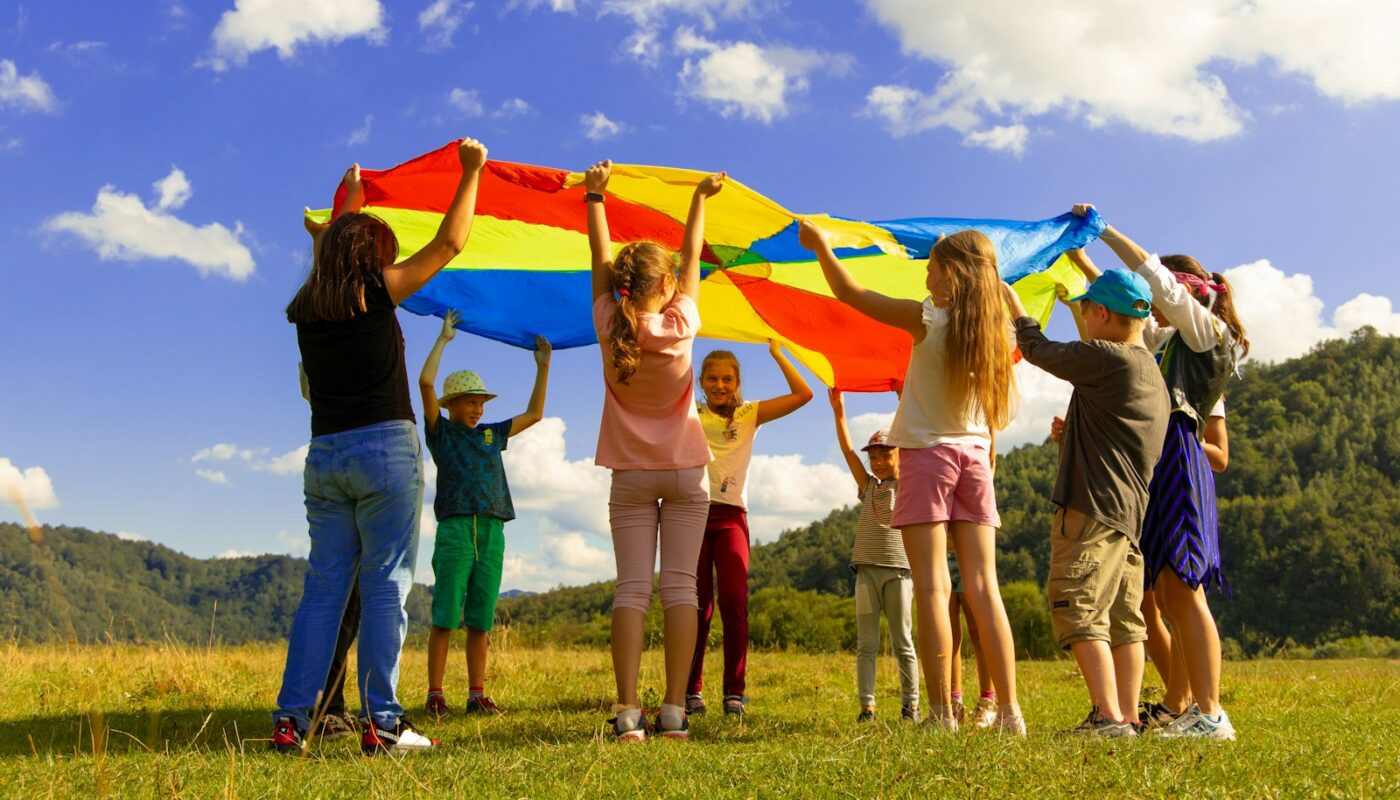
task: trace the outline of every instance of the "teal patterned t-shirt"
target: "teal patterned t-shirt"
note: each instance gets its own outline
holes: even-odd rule
[[[515,518],[501,453],[506,449],[512,424],[512,420],[478,425],[475,429],[455,422],[440,414],[435,425],[427,431],[426,442],[438,471],[434,511],[438,520],[461,515],[481,515],[508,521]]]

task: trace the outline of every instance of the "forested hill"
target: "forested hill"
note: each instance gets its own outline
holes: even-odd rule
[[[1234,598],[1211,598],[1223,635],[1234,639],[1245,652],[1259,652],[1289,640],[1310,645],[1361,634],[1400,638],[1400,340],[1365,328],[1346,340],[1326,342],[1304,357],[1277,364],[1247,368],[1243,379],[1230,382],[1228,405],[1231,462],[1218,478],[1223,555]],[[1056,468],[1056,445],[1023,446],[999,459],[996,484],[1004,528],[999,540],[999,570],[1003,584],[1027,579],[1043,586],[1049,555],[1048,533],[1053,509],[1048,499]],[[847,508],[809,526],[785,532],[778,541],[753,547],[751,587],[757,601],[759,591],[778,587],[849,595],[853,578],[847,566],[857,512]],[[606,583],[587,587],[565,588],[503,604],[514,622],[542,626],[579,625],[607,611],[611,594]],[[765,613],[756,601],[750,613]]]
[[[0,636],[22,642],[63,640],[72,635],[82,642],[113,640],[159,640],[166,636],[188,643],[214,641],[233,643],[284,639],[290,628],[308,563],[303,559],[274,555],[199,560],[161,545],[143,541],[129,541],[79,528],[43,526],[41,544],[35,545],[20,525],[0,523]],[[430,594],[418,586],[409,597],[410,627],[426,627]]]
[[[1346,341],[1327,342],[1300,359],[1247,369],[1244,379],[1231,382],[1229,395],[1230,467],[1219,478],[1222,549],[1234,597],[1211,599],[1223,633],[1251,653],[1291,640],[1306,646],[1360,634],[1400,639],[1400,340],[1366,329]],[[21,642],[65,637],[64,606],[79,640],[177,638],[183,641],[226,641],[275,640],[287,634],[307,562],[284,556],[199,560],[150,542],[132,542],[80,529],[46,526],[43,546],[36,549],[20,526],[0,523],[0,632]],[[754,641],[843,643],[852,631],[783,628],[826,617],[845,617],[852,578],[847,566],[857,512],[849,507],[752,550]],[[1057,464],[1054,444],[1021,447],[998,460],[997,493],[1004,524],[998,555],[1002,581],[1044,583],[1052,506],[1047,500]],[[502,617],[554,639],[604,642],[612,587],[604,583],[503,600]],[[410,627],[425,626],[430,594],[419,586],[409,597]]]

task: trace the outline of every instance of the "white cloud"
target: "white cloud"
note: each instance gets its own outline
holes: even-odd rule
[[[447,95],[447,103],[468,118],[479,117],[485,112],[477,91],[458,88],[452,88]]]
[[[286,530],[280,530],[275,536],[276,541],[282,547],[284,552],[290,555],[303,558],[309,555],[310,541],[308,533],[304,530],[293,533]]]
[[[60,503],[55,493],[51,479],[44,468],[36,466],[28,467],[22,470],[11,462],[10,458],[0,458],[0,503],[14,504],[16,497],[26,507],[32,511],[58,507]]]
[[[496,112],[492,116],[499,118],[510,118],[527,115],[531,113],[533,109],[528,102],[521,98],[511,98],[504,101]]]
[[[427,38],[427,50],[440,50],[450,47],[454,36],[466,16],[474,7],[474,3],[454,0],[435,0],[420,12],[417,19],[420,31],[424,32]]]
[[[221,443],[197,451],[191,458],[191,462],[196,463],[204,461],[228,461],[236,459],[247,461],[255,457],[256,453],[252,449],[240,448],[234,443]]]
[[[230,559],[249,558],[256,557],[257,554],[249,551],[241,551],[234,549],[227,549],[214,557],[218,559]]]
[[[148,537],[127,531],[117,531],[114,535],[119,539],[125,541],[148,541]]]
[[[97,51],[105,49],[106,43],[101,41],[87,40],[81,40],[73,42],[54,41],[50,45],[47,50],[52,53],[81,53]]]
[[[200,64],[218,71],[246,64],[249,55],[267,49],[275,49],[281,59],[290,59],[300,45],[311,43],[333,44],[352,38],[363,37],[375,42],[383,41],[386,31],[383,25],[383,9],[378,0],[236,0],[234,9],[224,12],[212,35],[212,53]]]
[[[1003,454],[1020,445],[1042,443],[1049,435],[1050,425],[1054,416],[1064,416],[1073,389],[1072,385],[1030,365],[1023,360],[1014,367],[1018,401],[1015,415],[1006,429],[997,434],[997,451]]]
[[[565,422],[558,417],[547,417],[523,433],[513,438],[503,455],[514,505],[518,512],[547,520],[560,530],[604,533],[609,530],[607,508],[610,480],[608,471],[594,465],[592,458],[568,460],[565,447]]]
[[[346,146],[353,147],[363,145],[368,143],[370,139],[374,118],[372,114],[367,114],[362,125],[350,133],[345,140]]]
[[[833,509],[855,502],[855,489],[847,468],[826,462],[809,464],[799,455],[771,455],[755,454],[752,459],[747,484],[749,499],[750,531],[755,541],[769,541],[777,538],[782,531],[809,523],[826,515]]]
[[[895,32],[904,52],[946,68],[937,85],[925,92],[902,85],[876,86],[867,96],[867,111],[883,120],[896,137],[945,126],[963,134],[966,144],[978,146],[1016,140],[1010,133],[994,134],[997,128],[1017,128],[1025,118],[1057,113],[1095,127],[1120,124],[1149,133],[1207,142],[1240,134],[1251,115],[1235,102],[1220,74],[1222,66],[1268,63],[1280,71],[1307,79],[1325,96],[1347,103],[1400,99],[1400,51],[1392,45],[1400,33],[1400,6],[1356,0],[1256,3],[1233,0],[1185,0],[1170,4],[1086,4],[1077,0],[986,0],[974,4],[948,0],[865,0],[875,18]]]
[[[250,462],[250,467],[255,470],[281,476],[302,474],[310,445],[305,444],[282,455],[263,460]]]
[[[196,226],[167,213],[184,204],[193,191],[182,170],[173,167],[171,173],[155,184],[158,196],[154,205],[148,207],[137,195],[124,193],[109,185],[101,187],[90,214],[74,211],[61,213],[44,221],[42,231],[73,234],[97,251],[101,260],[137,261],[146,259],[183,261],[195,267],[203,275],[218,275],[238,281],[245,280],[254,273],[255,265],[251,251],[241,240],[245,232],[240,221],[231,230],[218,222]]]
[[[591,141],[596,142],[615,137],[621,133],[625,128],[624,124],[609,118],[600,110],[591,114],[581,115],[580,120],[585,137]]]
[[[1023,124],[1010,125],[996,126],[983,130],[971,131],[964,136],[963,143],[970,146],[982,147],[990,150],[1008,152],[1019,157],[1024,154],[1030,130]]]
[[[192,195],[192,186],[184,172],[172,164],[172,170],[166,177],[158,181],[154,185],[158,197],[155,210],[162,211],[178,209],[184,205]]]
[[[852,62],[850,56],[781,46],[765,47],[743,41],[724,44],[708,40],[689,29],[681,29],[676,36],[676,48],[687,56],[678,75],[682,95],[709,104],[726,117],[735,115],[767,124],[788,114],[791,95],[803,93],[809,88],[808,75],[819,70],[840,74],[848,70]]]
[[[201,468],[194,470],[198,476],[212,483],[220,485],[228,485],[228,480],[226,473],[220,470],[212,470]]]
[[[57,109],[58,104],[50,86],[36,71],[26,76],[21,76],[15,63],[8,59],[0,59],[0,108],[13,107],[23,111],[33,110],[51,112]]]
[[[1362,293],[1343,303],[1334,310],[1330,323],[1324,319],[1324,302],[1315,295],[1312,276],[1304,273],[1286,274],[1265,259],[1223,271],[1234,290],[1233,300],[1252,346],[1250,359],[1267,362],[1302,356],[1313,346],[1325,340],[1344,337],[1364,325],[1372,325],[1384,334],[1400,335],[1400,312],[1395,311],[1390,298]]]
[[[24,141],[22,137],[16,136],[11,136],[0,141],[0,152],[7,153],[19,151],[23,146]]]
[[[533,553],[507,552],[504,559],[502,585],[502,590],[517,589],[529,591],[545,591],[560,585],[577,585],[615,578],[616,573],[614,556],[610,551],[597,547],[582,533],[570,531],[554,531],[545,534]]]

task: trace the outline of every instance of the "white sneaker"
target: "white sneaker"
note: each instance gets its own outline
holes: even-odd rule
[[[987,729],[996,725],[998,718],[998,710],[995,702],[988,698],[979,698],[971,716],[974,726],[979,729]]]
[[[934,706],[931,715],[925,719],[925,724],[939,729],[944,732],[955,733],[960,729],[960,724],[954,713],[954,706]]]
[[[1203,714],[1194,703],[1173,723],[1157,730],[1161,738],[1202,738],[1219,741],[1235,741],[1236,733],[1223,707],[1217,718],[1213,719]]]
[[[362,734],[362,753],[370,756],[382,753],[399,754],[431,750],[440,745],[440,741],[422,735],[407,719],[400,717],[393,729],[383,729],[372,723],[366,725]]]
[[[995,723],[996,729],[1000,732],[1022,737],[1027,736],[1027,729],[1023,716],[1019,715],[1013,716],[1003,716],[996,719]]]

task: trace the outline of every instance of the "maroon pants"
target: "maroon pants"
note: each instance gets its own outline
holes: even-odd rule
[[[687,692],[691,694],[701,693],[703,681],[703,663],[717,595],[723,630],[724,669],[723,690],[725,695],[744,695],[746,662],[749,639],[747,609],[750,544],[746,512],[743,508],[721,503],[711,503],[697,570],[697,584],[699,611],[697,642]]]

